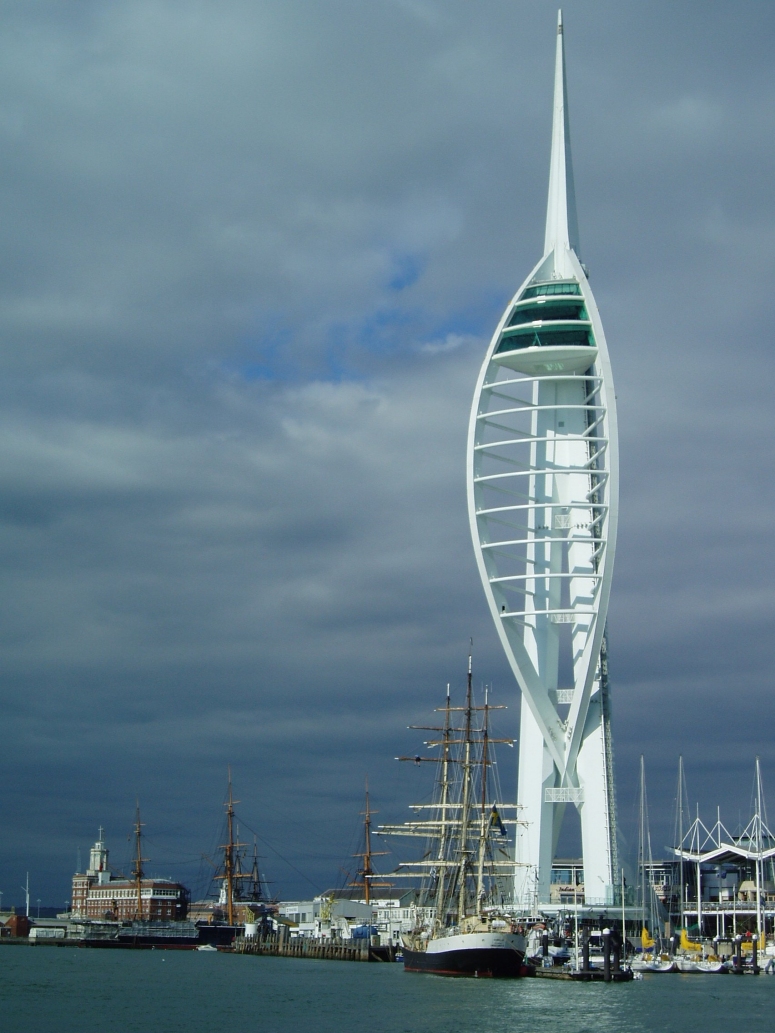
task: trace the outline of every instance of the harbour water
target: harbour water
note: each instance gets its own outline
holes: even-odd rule
[[[625,1033],[705,1033],[718,1028],[768,1029],[775,1009],[775,978],[689,975],[646,976],[643,980],[619,985],[556,983],[533,979],[505,982],[405,974],[400,964],[363,964],[173,951],[108,951],[81,949],[8,947],[0,950],[0,1028],[7,1033],[211,1033],[216,1029],[237,1033],[362,1033],[576,1033],[600,1033],[601,1029]]]

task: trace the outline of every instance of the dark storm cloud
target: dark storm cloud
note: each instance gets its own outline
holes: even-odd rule
[[[0,35],[1,516],[4,767],[0,888],[17,886],[28,866],[41,895],[64,900],[76,854],[105,823],[119,861],[139,793],[159,870],[197,880],[197,856],[214,841],[227,763],[233,763],[244,820],[265,835],[266,867],[282,895],[311,889],[278,852],[320,886],[335,881],[357,822],[364,773],[386,821],[425,791],[424,773],[391,764],[418,744],[404,725],[427,716],[448,681],[460,686],[469,634],[475,636],[477,672],[510,707],[502,731],[515,732],[516,701],[476,576],[464,506],[466,419],[478,366],[502,306],[537,258],[543,237],[555,15],[554,4],[400,2],[5,4]],[[627,834],[639,752],[646,752],[656,843],[667,842],[677,753],[685,753],[690,789],[706,806],[746,809],[754,754],[772,774],[773,475],[772,444],[773,92],[768,45],[774,22],[769,5],[569,3],[565,11],[571,115],[582,245],[607,330],[618,394],[622,463],[620,539],[610,617],[621,822]],[[513,790],[514,756],[501,758],[503,782]]]

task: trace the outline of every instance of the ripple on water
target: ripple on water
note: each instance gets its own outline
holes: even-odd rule
[[[775,979],[692,975],[647,976],[641,981],[616,985],[559,983],[530,979],[511,982],[409,975],[398,965],[369,965],[290,959],[245,957],[193,952],[113,951],[18,947],[0,950],[0,1011],[3,1033],[211,1033],[227,1029],[229,1033],[427,1033],[644,1033],[710,1033],[725,1022],[739,1028],[766,1029],[775,1004]]]

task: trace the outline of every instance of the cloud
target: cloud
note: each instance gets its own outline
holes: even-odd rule
[[[357,824],[364,774],[386,822],[430,787],[391,759],[418,746],[406,724],[424,722],[448,681],[460,690],[469,636],[474,635],[476,674],[506,703],[503,734],[516,733],[518,703],[482,597],[468,534],[464,487],[465,426],[479,363],[505,303],[537,258],[543,236],[555,11],[546,5],[328,2],[119,3],[6,4],[0,17],[0,363],[0,538],[4,803],[0,879],[16,886],[28,865],[43,897],[65,899],[76,854],[103,821],[119,849],[139,793],[159,864],[201,855],[218,824],[227,763],[233,763],[244,819],[319,886],[334,880]],[[677,752],[705,806],[746,807],[752,755],[771,758],[772,409],[772,88],[764,3],[743,21],[733,12],[653,4],[646,11],[579,1],[566,14],[572,129],[582,240],[612,354],[621,428],[622,511],[611,615],[616,754],[623,822],[636,789],[638,753],[647,753],[655,842],[667,841]],[[268,847],[266,864],[281,896],[310,890]],[[514,788],[513,756],[502,759],[503,786]]]

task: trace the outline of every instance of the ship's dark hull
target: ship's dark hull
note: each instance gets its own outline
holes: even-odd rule
[[[511,949],[485,948],[442,951],[430,953],[412,950],[404,946],[403,951],[405,972],[421,972],[447,976],[489,978],[516,978],[529,974],[523,955]]]

